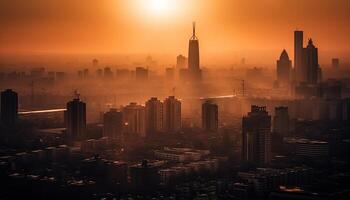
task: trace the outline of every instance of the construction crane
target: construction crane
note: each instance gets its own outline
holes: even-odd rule
[[[241,83],[241,91],[242,97],[245,97],[245,80],[244,79],[240,79],[236,78],[233,77],[233,80],[236,81],[240,81]]]

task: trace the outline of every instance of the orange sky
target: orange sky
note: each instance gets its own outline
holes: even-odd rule
[[[191,32],[191,22],[195,20],[198,25],[198,36],[200,40],[201,56],[202,62],[210,64],[221,61],[235,62],[233,58],[237,60],[242,56],[256,63],[274,63],[280,52],[285,47],[292,58],[293,32],[296,28],[304,30],[306,37],[312,37],[321,52],[322,59],[326,61],[331,57],[336,56],[344,60],[350,61],[346,55],[350,55],[350,0],[163,0],[171,2],[172,8],[165,13],[152,13],[148,7],[151,0],[0,0],[0,54],[49,54],[53,53],[76,54],[95,54],[99,53],[118,54],[166,54],[170,55],[187,54],[187,45]]]

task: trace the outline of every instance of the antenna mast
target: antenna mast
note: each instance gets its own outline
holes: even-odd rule
[[[193,37],[195,37],[195,34],[196,22],[193,22]]]

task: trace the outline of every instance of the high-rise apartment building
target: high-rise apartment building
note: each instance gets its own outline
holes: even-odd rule
[[[6,91],[1,92],[1,121],[6,125],[13,125],[15,124],[17,120],[18,110],[18,94],[12,90],[10,89],[4,90]]]
[[[207,131],[210,131],[214,132],[218,130],[218,105],[212,102],[208,101],[207,101],[202,104],[202,128]]]
[[[146,134],[152,134],[163,131],[163,103],[155,97],[153,97],[147,101],[145,106],[146,108]]]
[[[169,132],[174,132],[178,131],[181,127],[181,102],[173,96],[169,96],[171,97],[166,98],[163,103],[163,111],[164,115],[163,120],[164,120],[163,125],[164,131]]]
[[[85,137],[86,129],[86,104],[79,99],[79,97],[78,97],[67,103],[65,115],[66,128],[66,132],[69,137],[75,139],[81,139]]]
[[[248,115],[243,117],[242,122],[242,160],[245,162],[253,163],[259,166],[264,166],[270,162],[271,154],[271,117],[266,110],[266,107],[261,107],[253,105]]]

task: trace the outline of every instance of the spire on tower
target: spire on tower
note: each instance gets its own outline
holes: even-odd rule
[[[191,40],[197,40],[196,33],[196,22],[193,22],[193,34],[191,38]]]
[[[193,37],[195,37],[195,32],[196,24],[197,23],[193,22]]]

